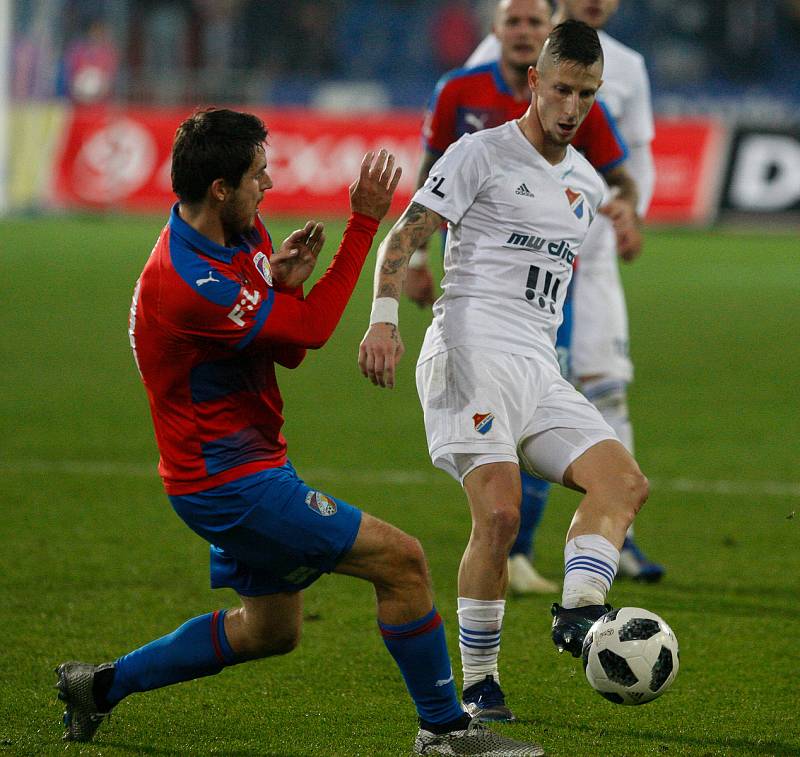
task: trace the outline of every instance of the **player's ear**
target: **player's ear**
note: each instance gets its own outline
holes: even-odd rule
[[[224,202],[230,192],[230,188],[225,180],[219,177],[212,182],[209,188],[209,196],[219,202]]]
[[[530,66],[528,70],[528,83],[531,90],[535,91],[537,87],[539,78],[538,69],[534,66]]]

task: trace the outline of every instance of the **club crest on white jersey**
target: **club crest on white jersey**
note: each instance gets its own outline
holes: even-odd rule
[[[490,431],[492,427],[494,419],[494,415],[490,412],[488,413],[474,413],[473,418],[474,428],[479,434],[484,435]]]

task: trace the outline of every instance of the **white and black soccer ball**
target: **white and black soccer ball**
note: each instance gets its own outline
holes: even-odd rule
[[[667,623],[660,616],[641,608],[625,607],[611,611],[596,621],[587,633],[583,646],[583,665],[588,682],[600,695],[617,704],[640,705],[659,697],[671,686],[679,670],[679,650],[677,638]]]

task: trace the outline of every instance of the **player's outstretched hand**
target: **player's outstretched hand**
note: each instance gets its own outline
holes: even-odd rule
[[[363,158],[359,177],[350,187],[350,204],[353,211],[381,220],[389,209],[393,195],[399,182],[402,171],[400,167],[395,168],[395,156],[382,148],[377,155],[370,151]]]
[[[396,325],[389,323],[374,323],[369,328],[359,346],[358,362],[361,373],[371,381],[374,385],[386,388],[393,388],[395,384],[395,375],[396,367],[404,353],[404,346]]]
[[[308,221],[304,227],[291,233],[270,259],[270,266],[274,278],[277,283],[286,289],[295,288],[304,283],[313,271],[325,240],[324,225],[313,221]]]

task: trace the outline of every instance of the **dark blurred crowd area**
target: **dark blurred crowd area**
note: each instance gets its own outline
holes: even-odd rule
[[[441,73],[461,65],[490,27],[495,0],[298,0],[287,2],[261,0],[12,0],[14,40],[11,92],[18,98],[64,96],[80,102],[113,101],[178,105],[206,101],[246,104],[422,107]],[[800,0],[623,0],[607,31],[646,56],[655,96],[691,99],[749,95],[800,102]]]

